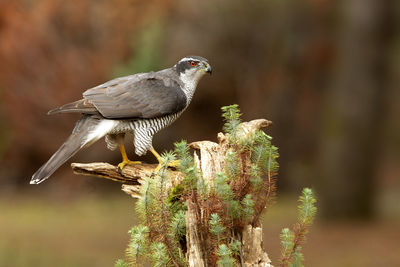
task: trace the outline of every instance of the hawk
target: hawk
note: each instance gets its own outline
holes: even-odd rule
[[[156,72],[140,73],[114,79],[85,91],[82,99],[49,111],[48,114],[67,113],[81,113],[82,117],[76,124],[70,136],[65,142],[53,155],[32,177],[30,184],[39,184],[48,178],[64,163],[81,149],[89,146],[104,136],[108,148],[113,150],[119,147],[122,157],[122,162],[117,165],[120,172],[127,164],[136,164],[141,162],[128,160],[123,141],[126,133],[133,133],[135,152],[138,156],[144,155],[147,151],[151,151],[157,159],[159,163],[157,170],[161,167],[162,159],[152,146],[153,135],[174,122],[188,106],[193,96],[200,78],[207,73],[211,74],[212,69],[207,59],[197,56],[189,56],[183,58],[172,67]],[[170,164],[176,166],[177,162]]]

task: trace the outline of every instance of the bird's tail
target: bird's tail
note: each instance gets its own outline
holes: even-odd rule
[[[91,144],[96,141],[104,135],[99,134],[95,135],[92,134],[99,124],[100,120],[94,116],[84,115],[77,123],[72,133],[62,146],[56,151],[53,155],[31,178],[30,184],[38,184],[42,182],[47,179],[51,175],[64,163],[70,158],[74,155],[82,148]]]

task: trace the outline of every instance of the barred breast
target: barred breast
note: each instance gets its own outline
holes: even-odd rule
[[[181,115],[183,111],[176,113],[172,114],[161,117],[148,119],[121,120],[119,120],[117,124],[108,134],[105,138],[107,145],[108,149],[114,150],[117,146],[116,140],[113,137],[113,135],[125,133],[133,133],[134,139],[135,153],[140,156],[145,154],[148,150],[152,149],[152,140],[155,133],[168,126],[172,123]]]
[[[153,135],[162,129],[168,126],[176,120],[180,116],[182,112],[171,114],[163,117],[148,119],[142,119],[133,121],[129,124],[133,130],[134,135],[134,139],[135,153],[140,156],[145,154],[148,150],[152,149],[152,141]]]

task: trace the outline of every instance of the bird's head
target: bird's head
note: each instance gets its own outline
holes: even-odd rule
[[[188,56],[183,58],[174,66],[178,74],[182,80],[188,82],[192,82],[196,84],[203,75],[207,73],[210,74],[212,73],[212,69],[207,59],[204,58],[199,56]]]

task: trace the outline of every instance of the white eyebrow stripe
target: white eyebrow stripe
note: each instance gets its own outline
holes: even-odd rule
[[[186,58],[181,59],[179,62],[191,60],[193,61],[200,62],[200,60],[198,59],[193,58],[189,57],[184,57]]]

